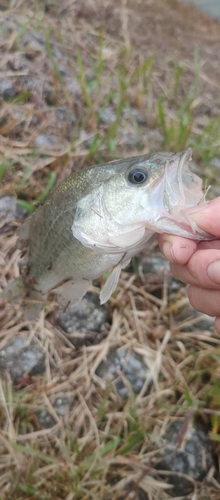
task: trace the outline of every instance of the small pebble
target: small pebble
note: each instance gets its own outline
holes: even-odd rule
[[[24,346],[26,342],[26,338],[20,337],[16,337],[4,350],[0,351],[0,365],[3,370],[8,370],[13,380],[19,379],[21,377],[25,374],[36,375],[44,373],[45,369],[45,357],[43,352],[39,346],[34,342]]]
[[[108,320],[108,315],[105,307],[101,306],[98,298],[90,294],[87,294],[78,305],[70,306],[64,311],[60,311],[58,318],[58,322],[61,327],[64,331],[68,333],[93,331],[96,332],[100,332],[104,329],[104,325]]]
[[[107,333],[106,323],[109,323],[109,316],[106,308],[100,304],[98,297],[95,296],[88,293],[78,305],[70,306],[65,310],[60,310],[58,315],[57,322],[64,332],[69,333],[68,338],[74,345],[79,346],[86,344],[91,344],[99,342],[101,337]]]
[[[67,122],[71,124],[71,125],[75,125],[76,123],[76,116],[67,109],[64,107],[60,107],[56,109],[56,117],[59,122],[61,127],[63,126],[63,122]]]
[[[107,359],[101,362],[96,371],[96,375],[105,380],[109,380],[113,381],[119,395],[123,400],[128,398],[130,393],[129,386],[135,394],[139,394],[147,378],[149,379],[145,394],[149,393],[152,383],[153,378],[149,369],[146,365],[141,356],[133,351],[129,351],[126,349],[119,349],[111,352],[107,357]],[[128,384],[124,383],[124,378],[128,380]],[[119,376],[121,371],[123,376]]]
[[[35,139],[35,146],[41,149],[50,151],[55,149],[58,150],[61,146],[61,145],[58,138],[54,135],[49,133],[45,133],[44,135],[43,133],[38,135],[37,135]]]
[[[14,85],[12,80],[8,79],[4,78],[6,79],[0,79],[0,97],[5,100],[12,99],[17,96],[18,93],[16,88]]]
[[[17,201],[16,197],[12,195],[8,195],[0,197],[0,224],[4,222],[7,222],[11,220],[16,219],[22,220],[26,215],[27,213],[26,209],[21,206]]]
[[[109,125],[115,122],[116,118],[116,114],[114,112],[110,107],[105,107],[101,112],[100,117],[100,121],[104,124],[109,124]]]
[[[65,393],[64,393],[62,397],[57,398],[54,402],[50,401],[55,411],[59,417],[62,417],[69,411],[70,407],[70,402]],[[50,428],[54,426],[57,422],[54,417],[47,409],[42,409],[44,410],[37,411],[36,414],[37,417],[40,425],[44,428]]]
[[[175,495],[186,495],[192,492],[194,488],[193,482],[178,474],[181,473],[190,477],[195,481],[202,481],[205,476],[213,464],[213,454],[211,441],[208,439],[207,434],[204,430],[195,424],[189,427],[187,431],[184,431],[184,435],[179,446],[178,443],[179,437],[181,434],[183,423],[182,421],[173,421],[168,426],[163,437],[163,443],[168,446],[160,452],[162,459],[155,467],[159,470],[164,470],[173,472],[175,473],[167,476],[169,483],[173,485],[172,493]],[[166,479],[164,475],[162,479]]]
[[[43,96],[47,105],[51,106],[55,104],[56,102],[56,94],[54,89],[51,84],[47,83],[49,82],[44,82],[43,89]]]

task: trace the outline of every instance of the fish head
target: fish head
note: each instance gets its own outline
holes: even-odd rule
[[[72,228],[73,235],[85,245],[101,253],[125,252],[135,247],[142,248],[149,239],[156,233],[166,232],[196,239],[208,239],[208,234],[198,228],[189,216],[188,209],[197,205],[205,199],[202,188],[202,180],[189,170],[188,163],[192,156],[191,148],[181,153],[156,153],[113,163],[107,164],[108,174],[105,179],[102,171],[102,183],[97,170],[97,186],[93,185],[90,192],[78,202]],[[105,165],[98,168],[106,169]],[[113,173],[109,176],[109,169]]]

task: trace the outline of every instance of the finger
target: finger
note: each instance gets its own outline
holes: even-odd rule
[[[220,239],[216,239],[218,240],[204,241],[202,241],[198,243],[198,249],[206,249],[208,250],[213,249],[220,250]]]
[[[210,290],[220,289],[220,250],[212,249],[207,249],[203,250],[198,247],[197,251],[193,254],[186,266],[182,266],[171,262],[171,271],[177,279],[191,285],[194,285],[200,287]]]
[[[200,228],[216,237],[220,237],[220,197],[216,198],[216,199],[209,201],[203,205],[194,208],[189,210],[189,214],[194,221]]]
[[[183,265],[185,265],[196,250],[197,248],[197,244],[195,241],[185,238],[164,233],[158,236],[158,240],[159,246],[161,251],[164,255],[170,262],[174,262]]]
[[[189,286],[188,290],[188,294],[189,300],[191,304],[197,311],[201,312],[210,316],[218,316],[220,309],[220,290],[207,290],[197,287],[193,286]]]

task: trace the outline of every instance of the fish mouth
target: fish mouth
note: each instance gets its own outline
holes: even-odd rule
[[[202,180],[190,170],[188,164],[192,159],[192,149],[190,148],[181,153],[174,154],[173,157],[166,162],[164,174],[164,206],[169,214],[175,216],[179,215],[181,211],[199,204],[204,200],[205,196],[202,187]]]
[[[202,179],[190,170],[188,164],[192,159],[192,149],[190,148],[180,153],[177,153],[167,160],[164,169],[163,200],[165,211],[167,214],[167,218],[175,223],[178,222],[182,229],[186,231],[188,235],[197,239],[210,239],[210,235],[197,226],[191,217],[188,209],[195,207],[204,201],[207,191],[203,192]]]

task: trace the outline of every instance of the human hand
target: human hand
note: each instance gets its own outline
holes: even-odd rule
[[[215,240],[204,242],[200,242],[168,234],[163,234],[159,235],[158,240],[160,248],[164,255],[171,263],[171,271],[177,279],[189,285],[188,290],[188,295],[191,305],[197,310],[208,315],[216,317],[215,322],[215,327],[220,334],[220,197],[219,197],[198,208],[198,211],[192,211],[191,217],[200,228],[214,236]]]

